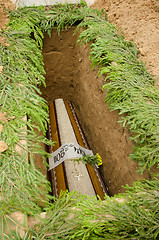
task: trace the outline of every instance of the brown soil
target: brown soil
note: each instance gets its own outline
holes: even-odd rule
[[[77,37],[73,35],[73,29],[67,31],[61,32],[60,38],[54,30],[51,38],[45,35],[43,51],[46,74],[46,81],[47,87],[41,89],[44,97],[48,102],[50,102],[57,98],[61,98],[72,101],[74,105],[80,122],[90,146],[94,153],[99,153],[103,159],[103,166],[100,168],[105,182],[108,188],[109,193],[113,195],[123,190],[122,185],[131,184],[142,176],[136,173],[138,167],[137,163],[131,161],[129,158],[133,145],[129,138],[129,134],[128,130],[123,128],[121,124],[117,123],[120,119],[117,111],[111,112],[104,100],[105,93],[101,91],[104,79],[96,77],[98,76],[97,70],[90,69],[89,50],[89,46],[84,46],[82,47],[76,46]],[[149,178],[146,174],[142,177]]]
[[[125,38],[135,42],[140,51],[140,55],[145,63],[150,72],[158,81],[159,86],[159,1],[157,0],[100,0],[96,0],[94,4],[90,7],[99,9],[103,8],[108,14],[108,18],[112,24],[115,24],[119,30],[120,33],[124,33]]]
[[[1,29],[4,28],[5,28],[5,26],[9,21],[8,15],[6,13],[5,9],[9,9],[13,10],[14,8],[14,7],[13,3],[9,0],[0,0],[0,32],[1,34]],[[0,42],[1,44],[5,44],[6,42],[4,38],[0,35]]]

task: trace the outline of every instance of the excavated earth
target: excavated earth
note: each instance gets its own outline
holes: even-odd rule
[[[91,149],[92,149],[94,153],[99,153],[103,160],[103,164],[100,169],[105,183],[111,195],[116,194],[122,190],[123,192],[122,185],[131,184],[142,176],[135,172],[138,168],[137,163],[131,161],[129,156],[132,151],[133,143],[129,140],[130,134],[127,129],[122,128],[122,124],[118,123],[120,119],[117,111],[110,111],[107,104],[103,101],[106,93],[101,90],[104,83],[104,78],[98,78],[98,73],[97,69],[91,69],[91,63],[89,59],[89,46],[76,46],[77,36],[73,36],[74,28],[65,31],[61,32],[60,36],[57,35],[56,29],[53,30],[51,39],[45,34],[43,52],[46,75],[46,88],[41,88],[44,97],[48,102],[50,102],[57,98],[62,98],[70,101],[74,104],[77,115]],[[145,173],[143,177],[148,179],[149,175]]]
[[[43,52],[46,74],[46,81],[47,87],[41,89],[44,97],[49,102],[60,97],[72,101],[75,107],[77,115],[90,146],[94,153],[99,153],[103,159],[103,164],[100,168],[103,178],[111,195],[116,194],[122,190],[122,185],[131,184],[139,178],[149,178],[149,175],[146,173],[142,176],[136,173],[139,164],[130,160],[129,156],[132,151],[133,143],[129,140],[130,134],[128,129],[123,129],[122,125],[118,122],[120,118],[117,111],[111,112],[108,108],[107,104],[105,104],[104,99],[106,92],[102,92],[101,89],[104,82],[104,78],[98,78],[97,70],[90,68],[89,53],[89,46],[84,46],[80,47],[76,44],[77,36],[73,36],[73,29],[62,32],[59,38],[54,30],[51,38],[45,35]],[[124,34],[127,40],[133,40],[137,45],[140,52],[139,57],[145,61],[148,69],[158,81],[159,69],[159,18],[159,4],[157,0],[143,0],[139,1],[135,0],[97,0],[92,7],[100,9],[104,8],[107,12],[109,20],[118,27],[120,33],[124,31]],[[4,14],[3,7],[13,9],[14,6],[7,0],[0,0],[0,28],[3,28],[8,21],[7,15]],[[1,44],[6,44],[5,39],[0,38]],[[156,85],[159,85],[157,81]]]
[[[113,24],[116,25],[120,33],[123,33],[126,39],[130,41],[134,41],[139,49],[139,56],[145,63],[149,71],[156,79],[158,81],[157,84],[159,87],[159,1],[157,0],[99,0],[95,0],[95,3],[91,6],[92,8],[103,9],[107,12],[109,21]]]

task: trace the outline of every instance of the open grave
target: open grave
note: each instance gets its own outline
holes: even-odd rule
[[[138,167],[139,166],[128,157],[132,151],[133,144],[129,138],[130,136],[128,129],[123,128],[118,115],[118,111],[111,112],[108,108],[108,104],[104,102],[106,91],[102,91],[102,87],[104,83],[104,77],[98,77],[98,69],[91,68],[91,63],[89,59],[89,46],[80,46],[76,44],[78,36],[74,34],[75,26],[70,29],[62,31],[58,36],[56,28],[52,31],[51,39],[46,33],[44,40],[43,53],[46,75],[46,88],[42,87],[41,89],[43,97],[47,100],[49,104],[57,98],[61,98],[65,100],[71,101],[75,109],[79,121],[90,147],[95,154],[99,153],[103,160],[103,164],[100,168],[101,174],[108,191],[109,191],[110,195],[114,195],[123,190],[122,186],[132,183],[141,177],[137,172]],[[144,174],[141,178],[149,178],[148,174]]]

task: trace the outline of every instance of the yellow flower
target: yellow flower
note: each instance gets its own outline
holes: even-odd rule
[[[97,163],[98,166],[102,165],[102,160],[101,156],[97,153],[96,156],[97,154],[98,165]]]

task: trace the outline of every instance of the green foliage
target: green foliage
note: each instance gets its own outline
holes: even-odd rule
[[[2,152],[0,156],[0,215],[0,219],[5,218],[5,224],[7,225],[7,215],[15,211],[20,211],[30,215],[34,215],[41,212],[44,205],[46,205],[50,199],[48,192],[50,188],[50,184],[38,169],[36,169],[34,162],[35,154],[41,155],[46,165],[46,158],[50,155],[41,149],[39,143],[52,144],[48,139],[38,134],[41,130],[45,135],[46,131],[48,118],[48,108],[45,101],[40,95],[39,85],[45,84],[43,60],[40,48],[42,41],[42,32],[39,28],[34,26],[40,22],[38,11],[35,7],[34,12],[31,16],[27,17],[29,11],[24,14],[24,10],[20,14],[20,18],[16,11],[11,13],[11,20],[9,24],[10,28],[7,30],[3,30],[3,36],[6,38],[8,46],[0,46],[0,65],[4,67],[0,75],[0,113],[6,117],[1,119],[2,128],[2,132],[0,136],[0,140],[7,144],[8,149]],[[30,38],[32,34],[34,39]],[[23,14],[23,22],[21,18]]]
[[[140,239],[145,240],[149,239],[153,240],[158,239],[159,233],[158,227],[159,223],[159,207],[158,203],[159,197],[159,184],[157,180],[150,181],[142,180],[144,181],[135,183],[133,187],[127,187],[128,189],[127,193],[119,195],[115,197],[111,197],[105,196],[105,201],[91,197],[80,195],[76,192],[61,192],[61,193],[58,199],[54,199],[54,203],[47,206],[46,210],[47,214],[46,219],[41,219],[41,223],[36,225],[34,229],[30,229],[27,236],[27,239],[31,239],[30,235],[35,239],[75,239],[82,240],[86,239],[90,240],[95,239]],[[18,236],[18,233],[13,233]]]
[[[93,166],[100,164],[101,162],[99,159],[98,155],[92,155],[94,156],[87,155],[83,155],[82,158],[74,159],[75,162],[76,160],[79,164],[79,161],[82,161],[82,163],[87,164],[88,163]]]
[[[36,168],[34,164],[34,154],[40,154],[45,159],[49,155],[40,148],[39,143],[51,144],[44,136],[38,137],[38,131],[46,132],[48,117],[48,109],[45,101],[40,95],[39,84],[45,84],[44,74],[45,74],[41,50],[42,46],[43,33],[47,32],[50,36],[54,26],[58,32],[78,23],[77,31],[82,29],[78,42],[82,44],[90,43],[91,48],[90,57],[92,61],[92,67],[98,66],[99,74],[104,74],[106,83],[103,87],[107,91],[105,100],[113,111],[118,109],[124,126],[128,126],[132,133],[132,138],[135,143],[135,147],[131,156],[133,160],[139,160],[141,173],[147,167],[151,170],[152,166],[158,164],[158,157],[159,153],[158,144],[159,131],[158,127],[159,101],[159,90],[154,87],[154,79],[146,70],[143,63],[137,60],[138,51],[133,43],[125,41],[123,36],[119,35],[115,27],[109,23],[105,12],[88,8],[82,3],[83,8],[78,5],[56,5],[50,8],[36,7],[24,8],[10,12],[9,28],[2,31],[2,35],[6,38],[8,46],[0,46],[0,66],[3,66],[3,70],[0,74],[0,104],[3,117],[0,121],[3,127],[0,140],[5,142],[8,148],[0,156],[0,229],[4,229],[3,223],[8,226],[8,214],[16,211],[20,211],[26,214],[35,215],[43,211],[47,212],[47,219],[41,219],[41,223],[33,229],[27,229],[23,239],[126,239],[158,239],[159,235],[158,227],[159,223],[159,208],[158,204],[159,196],[159,179],[134,183],[133,187],[127,187],[128,192],[113,198],[105,197],[105,201],[98,200],[94,197],[81,196],[77,193],[71,193],[63,192],[58,199],[53,199],[54,203],[50,203],[50,197],[48,193],[50,186],[46,179]],[[18,231],[11,231],[11,235],[2,231],[1,239],[21,239]]]
[[[34,239],[91,239],[140,239],[144,240],[151,239],[158,239],[159,233],[158,229],[159,221],[159,207],[158,203],[159,197],[159,193],[158,189],[159,185],[158,181],[145,181],[135,183],[133,187],[127,187],[128,189],[127,193],[119,195],[116,197],[111,197],[105,196],[105,201],[98,200],[94,197],[90,197],[79,195],[76,193],[62,193],[53,205],[47,210],[48,214],[46,219],[44,220],[43,224],[39,225],[38,231],[32,233],[36,238]]]

